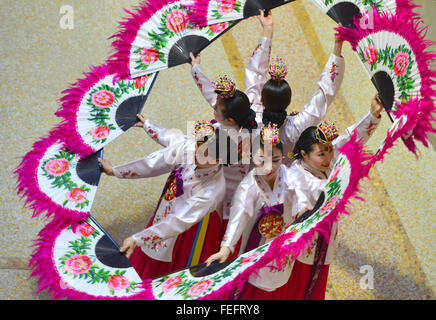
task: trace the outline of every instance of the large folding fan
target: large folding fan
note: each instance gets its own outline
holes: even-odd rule
[[[120,23],[120,31],[112,37],[115,52],[104,66],[96,67],[65,91],[61,100],[62,106],[56,115],[66,119],[46,137],[36,142],[13,173],[18,177],[17,193],[23,197],[35,216],[45,213],[54,218],[39,234],[31,260],[32,276],[39,276],[38,291],[48,289],[56,299],[167,300],[226,299],[235,288],[241,288],[249,278],[281,267],[293,260],[310,245],[316,232],[328,240],[332,222],[337,221],[341,214],[350,214],[346,208],[351,198],[357,198],[360,180],[368,175],[370,168],[384,157],[397,140],[402,138],[411,151],[416,152],[415,141],[420,141],[427,147],[429,143],[428,132],[436,132],[432,127],[436,110],[434,105],[436,72],[430,68],[436,54],[424,51],[432,44],[424,40],[426,28],[419,28],[419,23],[410,0],[312,0],[331,17],[345,26],[337,29],[339,36],[350,43],[376,88],[394,123],[376,154],[366,151],[356,134],[339,150],[339,156],[314,209],[307,212],[273,240],[222,264],[216,262],[210,267],[198,265],[154,279],[142,280],[124,255],[119,253],[119,246],[91,215],[91,209],[101,175],[101,167],[97,159],[103,157],[103,148],[137,122],[136,116],[142,109],[159,71],[188,62],[190,52],[197,54],[218,37],[245,18],[259,14],[259,9],[271,9],[294,0],[149,0],[141,3],[130,17]],[[368,13],[371,17],[371,28],[360,23],[359,16]]]
[[[39,291],[47,289],[52,292],[54,298],[84,299],[88,300],[105,299],[129,300],[134,299],[150,299],[149,293],[141,288],[141,279],[124,254],[119,253],[119,246],[110,236],[96,221],[93,217],[89,216],[86,220],[70,225],[48,224],[40,233],[30,263],[32,270],[32,276],[39,276]]]
[[[272,241],[241,255],[235,259],[221,264],[215,261],[209,268],[204,264],[178,271],[158,278],[144,284],[145,288],[149,287],[152,292],[153,299],[171,300],[228,299],[235,288],[241,289],[250,276],[260,276],[268,270],[280,269],[280,266],[294,259],[312,243],[313,237],[316,231],[327,240],[329,239],[331,223],[338,220],[340,214],[349,214],[346,207],[353,197],[361,199],[356,194],[359,189],[359,183],[362,178],[367,177],[370,169],[376,162],[382,160],[389,149],[393,147],[394,143],[407,132],[414,128],[419,118],[419,114],[416,110],[417,104],[411,101],[402,105],[403,112],[388,131],[387,135],[376,154],[368,153],[362,145],[362,141],[357,139],[357,134],[353,136],[349,142],[339,149],[340,155],[336,162],[325,186],[313,210],[309,211],[304,214],[286,229],[284,233]]]
[[[54,216],[54,220],[70,222],[84,220],[89,216],[101,175],[100,165],[98,161],[103,155],[103,150],[86,157],[82,157],[66,148],[65,143],[58,136],[58,132],[52,131],[49,136],[35,143],[31,151],[24,156],[22,161],[15,171],[18,179],[17,192],[26,198],[26,205],[34,211],[33,216],[37,216],[44,212],[49,216]]]
[[[120,78],[125,79],[135,78],[186,63],[190,61],[190,52],[196,55],[218,37],[238,23],[235,21],[219,23],[201,28],[195,27],[188,17],[189,8],[182,6],[181,1],[169,0],[152,0],[154,1],[143,2],[138,6],[135,13],[127,11],[131,16],[120,23],[119,32],[113,36],[114,40],[112,45],[115,52],[109,59],[110,70]]]
[[[352,27],[354,23],[353,20],[358,17],[364,19],[360,22],[368,27],[370,27],[373,22],[368,20],[373,18],[370,15],[374,7],[379,12],[383,12],[393,14],[395,14],[400,11],[407,11],[410,18],[411,18],[417,15],[412,13],[412,9],[417,6],[412,4],[410,0],[310,0],[332,19],[346,27]]]
[[[258,15],[260,9],[267,11],[296,0],[182,0],[183,4],[193,10],[190,14],[189,19],[196,25],[201,27],[218,23],[226,22],[243,19]]]
[[[61,99],[62,106],[55,114],[67,120],[59,126],[58,131],[62,134],[62,138],[70,150],[84,156],[91,154],[101,149],[129,129],[138,121],[137,114],[141,113],[158,73],[148,75],[132,80],[122,80],[116,81],[114,75],[110,73],[107,65],[92,67],[90,72],[86,74],[84,79],[80,79],[68,89],[64,91],[64,95]]]
[[[425,51],[432,43],[424,40],[426,28],[419,28],[420,21],[411,20],[405,11],[395,15],[380,14],[374,9],[373,14],[373,28],[369,29],[361,26],[357,22],[354,28],[338,27],[338,34],[342,39],[349,41],[353,49],[357,54],[364,68],[377,90],[384,105],[393,121],[402,115],[402,105],[416,103],[414,110],[419,113],[416,125],[411,135],[415,139],[407,139],[406,144],[411,151],[415,152],[415,145],[413,140],[417,140],[428,146],[429,138],[426,133],[435,131],[430,124],[434,120],[432,114],[435,110],[433,100],[436,96],[436,91],[432,88],[436,83],[436,73],[429,65],[436,59],[436,54]]]

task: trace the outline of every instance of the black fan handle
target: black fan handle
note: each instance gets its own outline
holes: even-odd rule
[[[104,149],[104,148],[100,150],[99,149],[99,153],[97,159],[103,159]],[[98,160],[98,166],[101,172],[103,172],[103,166]]]

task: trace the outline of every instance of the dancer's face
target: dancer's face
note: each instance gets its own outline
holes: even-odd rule
[[[272,154],[269,154],[268,148],[264,147],[265,148],[259,148],[257,153],[253,159],[256,167],[262,170],[258,170],[259,174],[268,177],[275,176],[280,168],[282,163],[283,157],[282,151],[278,148],[274,146],[272,149]],[[271,165],[268,164],[271,163]]]
[[[206,168],[214,166],[218,164],[221,160],[222,159],[217,159],[209,155],[209,143],[198,142],[196,143],[195,154],[195,161],[196,165],[200,168]]]
[[[313,150],[307,154],[303,151],[302,152],[303,159],[308,166],[319,171],[324,172],[328,170],[334,154],[333,152],[332,143],[317,143],[313,145]]]

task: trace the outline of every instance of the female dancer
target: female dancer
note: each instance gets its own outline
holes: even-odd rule
[[[187,136],[175,139],[168,139],[162,138],[161,143],[169,143],[166,147],[138,160],[114,167],[107,159],[100,159],[104,172],[109,175],[122,179],[134,179],[152,177],[171,172],[163,191],[153,216],[145,229],[126,239],[121,249],[128,257],[142,279],[154,278],[181,268],[200,263],[219,248],[221,217],[220,207],[225,193],[225,182],[222,167],[219,163],[222,158],[226,158],[229,151],[231,141],[225,133],[215,129],[210,122],[200,121],[195,128],[195,140]],[[220,155],[219,143],[223,138],[227,144],[227,150]],[[148,132],[152,137],[156,138],[155,134]]]
[[[206,261],[209,266],[212,261],[217,260],[223,262],[236,250],[235,246],[240,238],[242,239],[238,255],[244,252],[249,251],[271,240],[281,233],[287,225],[293,221],[292,214],[295,210],[297,196],[293,189],[289,188],[290,182],[287,167],[282,164],[283,154],[283,146],[279,139],[279,131],[276,125],[261,128],[261,144],[254,157],[255,168],[242,180],[236,191],[232,204],[228,226],[219,252],[213,255]],[[250,277],[241,294],[235,297],[247,299],[288,299],[286,290],[277,290],[287,284],[292,268],[292,262],[279,270],[272,271],[267,268],[259,269],[259,277]],[[267,162],[272,163],[269,169]]]
[[[270,78],[255,95],[259,97],[265,109],[263,112],[262,120],[263,124],[273,123],[278,125],[280,129],[280,138],[284,147],[284,154],[287,155],[294,149],[295,143],[302,132],[308,127],[318,124],[325,116],[329,106],[332,102],[341,85],[345,70],[345,63],[344,59],[341,55],[342,49],[342,42],[336,37],[333,52],[330,56],[318,80],[318,89],[312,96],[301,111],[296,114],[287,115],[286,110],[291,103],[292,93],[291,87],[285,79],[287,74],[287,67],[282,59],[277,59],[271,63],[269,70]],[[284,163],[289,166],[292,161],[291,158],[285,158]]]
[[[334,125],[324,122],[315,127],[308,127],[301,135],[294,148],[294,156],[297,160],[291,165],[289,174],[293,177],[291,187],[299,190],[298,195],[304,194],[303,198],[298,196],[298,207],[314,206],[320,195],[326,183],[339,154],[337,150],[347,142],[348,142],[354,133],[365,143],[377,127],[380,121],[383,105],[376,95],[372,100],[370,110],[362,119],[347,129],[345,134],[338,137],[337,130]],[[315,234],[312,245],[303,253],[299,255],[295,263],[290,280],[290,288],[293,292],[292,299],[298,300],[305,299],[323,300],[325,296],[329,267],[333,257],[338,229],[338,225],[335,221],[331,227],[330,239],[328,245],[323,238]],[[299,216],[294,213],[294,217]]]
[[[271,42],[273,34],[273,25],[272,16],[264,17],[264,12],[260,10],[261,14],[260,20],[263,28],[263,36],[256,48],[246,69],[246,79],[252,79],[252,82],[246,80],[245,93],[240,92],[245,98],[244,108],[229,108],[229,102],[225,107],[222,102],[226,101],[215,86],[203,72],[200,66],[200,56],[194,57],[191,53],[192,75],[200,90],[207,101],[214,110],[214,116],[219,128],[229,131],[240,132],[241,128],[250,130],[256,128],[261,121],[261,116],[263,109],[259,104],[253,103],[255,88],[262,81],[258,78],[266,78],[266,74],[269,62],[269,56],[271,48]],[[236,135],[235,142],[237,142],[239,147],[239,152],[242,153],[242,162],[224,168],[224,173],[226,181],[226,192],[223,204],[223,227],[222,232],[225,231],[228,221],[231,202],[237,187],[242,180],[252,168],[251,160],[244,157],[244,154],[250,153],[251,139],[250,135]]]

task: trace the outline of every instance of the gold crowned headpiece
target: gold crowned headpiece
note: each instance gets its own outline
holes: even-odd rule
[[[337,127],[336,126],[335,122],[329,123],[331,122],[326,121],[322,121],[317,127],[316,133],[316,137],[320,142],[327,143],[331,142],[336,138],[339,136]]]
[[[236,85],[234,81],[229,77],[226,75],[222,76],[220,76],[217,80],[213,82],[214,90],[220,97],[225,98],[231,98],[235,95],[236,91]]]
[[[287,74],[288,73],[286,64],[282,58],[274,58],[276,59],[272,59],[272,61],[269,67],[269,73],[272,79],[276,81],[280,81],[284,80]]]
[[[200,120],[198,121],[197,121],[194,127],[195,140],[198,141],[203,141],[205,137],[211,136],[215,133],[215,129],[211,122],[209,121],[204,120]]]
[[[266,144],[270,143],[274,146],[280,143],[279,132],[278,125],[276,124],[271,125],[269,122],[268,126],[265,126],[261,128],[260,136],[262,144]]]

